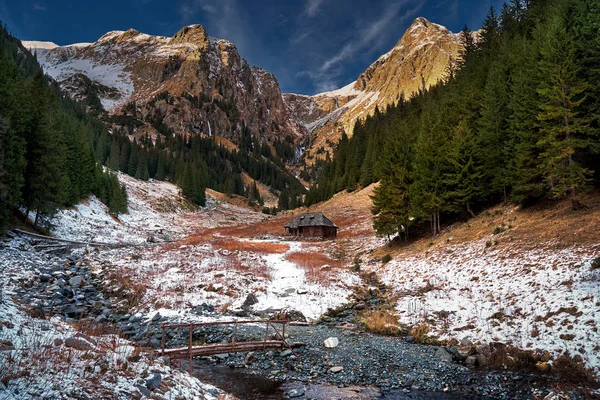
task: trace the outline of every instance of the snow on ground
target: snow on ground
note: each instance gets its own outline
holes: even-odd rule
[[[160,359],[154,359],[132,343],[115,335],[86,330],[86,324],[68,323],[59,315],[45,320],[26,313],[26,306],[16,302],[17,293],[37,272],[25,267],[30,263],[19,262],[18,257],[27,257],[32,255],[20,250],[24,245],[15,239],[6,245],[10,248],[0,252],[0,348],[0,400],[52,398],[57,399],[93,399],[100,398],[123,399],[139,399],[150,395],[154,398],[217,399],[231,398],[219,390],[167,365]],[[150,394],[146,380],[160,375],[160,385]]]
[[[359,95],[363,93],[362,91],[354,89],[354,87],[356,83],[356,81],[354,81],[339,89],[327,92],[320,93],[313,96],[314,97],[318,97],[322,96],[329,97],[344,96]]]
[[[264,257],[268,265],[271,278],[264,293],[258,296],[258,302],[253,308],[259,310],[270,309],[290,309],[300,311],[309,320],[316,320],[329,309],[335,308],[347,302],[352,287],[360,284],[360,280],[356,275],[345,272],[333,274],[329,284],[314,283],[308,282],[306,270],[285,258],[287,254],[302,251],[302,243],[290,243],[290,249],[284,254],[271,254]]]
[[[46,50],[51,50],[55,48],[59,47],[56,43],[47,41],[21,41],[22,45],[27,49],[31,51],[35,51],[39,49]]]
[[[141,181],[119,172],[118,177],[121,183],[126,186],[128,195],[128,213],[115,218],[109,214],[107,208],[94,196],[72,208],[58,212],[50,222],[52,234],[64,239],[110,243],[125,243],[140,244],[145,242],[151,237],[170,240],[179,239],[190,235],[195,229],[231,225],[242,219],[252,221],[263,218],[262,214],[253,212],[207,196],[207,206],[199,210],[181,196],[178,187],[168,182],[152,180],[148,181]]]
[[[600,269],[591,269],[590,261],[600,255],[600,245],[564,248],[557,243],[535,244],[529,248],[513,247],[510,243],[494,245],[495,234],[481,240],[457,244],[444,242],[431,248],[425,253],[400,255],[384,266],[374,268],[384,283],[390,286],[399,297],[397,306],[400,322],[411,325],[428,322],[442,339],[470,337],[480,342],[499,341],[509,343],[524,349],[543,349],[558,354],[567,350],[572,356],[579,354],[590,367],[600,370],[600,298]]]
[[[101,103],[105,110],[111,110],[116,106],[122,103],[133,94],[134,88],[130,74],[124,70],[124,66],[120,64],[105,64],[88,59],[72,57],[66,61],[61,57],[57,59],[51,57],[51,53],[47,51],[38,52],[38,61],[43,68],[45,73],[59,82],[64,80],[77,73],[82,73],[92,80],[104,86],[116,89],[122,97],[118,100],[107,98],[101,98]],[[48,46],[39,48],[43,50],[49,50]],[[82,46],[71,46],[69,47],[76,48]]]
[[[110,275],[109,271],[116,271],[119,277],[129,277],[133,286],[141,285],[145,290],[140,309],[150,316],[159,311],[161,315],[197,320],[192,314],[185,314],[198,305],[209,304],[221,310],[240,311],[249,295],[255,295],[258,301],[251,309],[259,313],[272,313],[283,310],[300,311],[308,320],[316,320],[330,308],[335,308],[346,302],[351,293],[351,288],[361,282],[358,277],[345,271],[337,271],[325,282],[316,282],[309,280],[304,269],[285,258],[288,253],[302,251],[302,244],[281,242],[277,240],[267,240],[232,238],[219,238],[205,241],[197,237],[198,243],[162,245],[133,252],[122,249],[104,252],[102,256],[105,275]],[[107,279],[106,284],[109,289],[113,285],[119,286],[120,282]],[[240,248],[229,250],[220,246]]]
[[[217,233],[208,234],[203,231],[208,228],[220,228],[259,222],[266,218],[263,214],[219,200],[209,195],[206,207],[199,210],[187,202],[179,193],[179,189],[170,183],[158,181],[141,181],[120,173],[117,178],[127,187],[129,213],[116,218],[110,215],[104,205],[94,197],[70,209],[59,212],[51,221],[51,232],[58,237],[72,240],[143,245],[142,246],[100,251],[97,268],[106,276],[106,285],[116,291],[122,287],[123,277],[127,277],[132,290],[144,290],[144,311],[150,315],[158,310],[164,316],[181,316],[194,307],[206,303],[222,309],[240,309],[247,296],[251,294],[257,296],[259,303],[252,308],[256,311],[290,309],[301,311],[308,319],[317,319],[329,308],[338,306],[347,300],[352,286],[359,283],[359,277],[344,270],[334,270],[330,278],[322,282],[311,280],[303,268],[286,259],[286,255],[297,251],[313,252],[322,250],[276,239],[270,240],[231,237]],[[149,237],[158,243],[148,243]],[[262,232],[257,224],[256,233]],[[187,317],[197,319],[192,314]]]

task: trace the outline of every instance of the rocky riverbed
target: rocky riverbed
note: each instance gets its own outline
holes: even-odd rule
[[[338,319],[312,326],[292,326],[285,333],[291,348],[261,352],[228,354],[198,358],[194,361],[196,374],[204,382],[211,383],[241,398],[370,398],[425,399],[482,398],[495,399],[543,397],[553,394],[545,375],[483,370],[467,367],[456,348],[444,348],[412,343],[410,338],[380,336],[354,329],[342,329],[334,326],[354,319],[354,310],[338,313]],[[161,323],[185,323],[190,321],[162,317],[159,313],[149,317],[141,313],[130,314],[115,312],[115,306],[122,305],[107,296],[101,269],[93,269],[91,265],[97,265],[95,249],[76,249],[40,251],[34,240],[17,238],[2,250],[3,278],[11,281],[13,289],[10,295],[36,315],[48,317],[59,315],[72,322],[83,317],[97,324],[117,330],[124,336],[148,348],[159,348],[161,341]],[[216,343],[232,341],[233,326],[195,328],[193,340],[199,343]],[[251,325],[238,327],[236,340],[263,340],[265,327]],[[190,315],[207,318],[236,318],[216,312],[212,306],[204,304],[190,309]],[[171,331],[164,339],[168,347],[187,345],[188,330]],[[323,343],[331,337],[336,344],[328,349]],[[246,379],[249,386],[240,385]]]

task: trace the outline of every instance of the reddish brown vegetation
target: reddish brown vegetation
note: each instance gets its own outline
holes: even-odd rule
[[[242,241],[232,238],[217,238],[210,242],[214,249],[221,249],[229,251],[242,251],[260,254],[281,254],[289,250],[289,246],[283,243],[263,242],[258,242]]]
[[[311,282],[325,283],[329,281],[330,273],[331,269],[338,269],[344,266],[342,262],[331,258],[324,254],[315,252],[294,252],[286,255],[286,259],[296,264],[305,270],[307,280]]]

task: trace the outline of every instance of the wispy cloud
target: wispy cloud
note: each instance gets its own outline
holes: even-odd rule
[[[325,0],[306,0],[305,11],[304,9],[305,14],[311,17],[314,17],[317,13],[319,8]]]
[[[371,23],[363,29],[359,31],[358,37],[348,43],[337,53],[325,61],[320,68],[320,71],[324,72],[328,71],[337,64],[345,60],[353,58],[356,54],[363,51],[368,48],[377,48],[376,44],[388,29],[389,23],[402,23],[406,18],[413,17],[422,6],[421,4],[406,10],[398,18],[398,15],[403,5],[407,4],[409,0],[404,0],[394,3],[387,7],[379,18]]]
[[[217,9],[216,7],[209,4],[206,4],[202,6],[202,10],[206,12],[211,14],[215,14],[217,13]]]
[[[34,11],[42,11],[42,12],[47,10],[47,7],[39,3],[33,3],[32,7]]]
[[[301,42],[308,37],[314,32],[311,30],[295,36],[290,37],[289,42],[292,44],[297,44]]]

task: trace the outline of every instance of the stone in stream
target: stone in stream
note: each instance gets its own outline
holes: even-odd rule
[[[304,389],[300,388],[296,389],[293,389],[286,392],[286,396],[289,398],[295,398],[300,397],[305,395],[305,393]]]
[[[83,285],[84,279],[80,276],[75,276],[69,279],[69,285],[75,287],[79,287]]]
[[[441,359],[442,361],[447,362],[452,362],[453,359],[452,354],[451,354],[443,348],[441,347],[436,350],[435,356]]]
[[[282,357],[287,357],[293,354],[292,350],[288,349],[286,350],[281,352],[280,355]]]
[[[245,357],[244,362],[245,365],[250,365],[254,361],[256,357],[254,352],[248,352]]]
[[[324,341],[324,346],[327,348],[335,348],[339,345],[339,341],[337,337],[330,337]]]
[[[335,366],[331,368],[330,369],[329,371],[333,373],[339,373],[343,371],[344,369],[344,367],[342,366]]]

